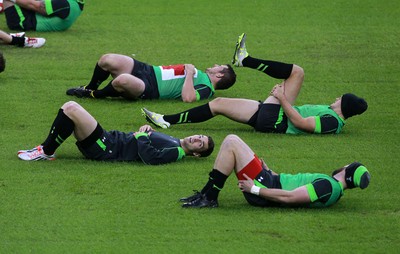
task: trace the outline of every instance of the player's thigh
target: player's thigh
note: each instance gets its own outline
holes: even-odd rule
[[[223,172],[224,174],[229,175],[233,169],[239,171],[248,164],[254,157],[254,153],[248,145],[238,136],[234,134],[230,134],[224,139],[222,143],[215,162],[214,167]]]
[[[275,97],[273,96],[269,96],[264,102],[264,103],[275,104],[280,104],[279,100]]]
[[[227,146],[230,146],[233,151],[235,155],[235,165],[236,171],[239,171],[251,162],[254,158],[254,152],[239,136],[235,135],[228,135],[226,139],[223,141],[227,140],[228,142]]]
[[[243,123],[247,123],[252,116],[257,112],[260,103],[258,101],[246,99],[227,98],[219,97],[210,102],[210,106],[211,110],[214,115],[223,115],[235,121]]]
[[[89,136],[95,129],[97,125],[97,122],[93,116],[80,105],[74,101],[70,101],[70,102],[65,103],[62,107],[63,110],[65,115],[66,115],[73,121],[74,125],[74,134],[77,139],[78,140],[82,140]]]
[[[130,74],[126,74],[124,73],[115,78],[112,82],[113,85],[115,89],[119,92],[120,92],[124,93],[123,97],[135,99],[140,96],[145,90],[145,85],[144,81]]]
[[[124,73],[131,73],[133,69],[134,65],[134,61],[135,60],[130,57],[124,55],[116,54],[104,54],[100,59],[98,63],[100,67],[109,71],[114,78]]]
[[[304,80],[304,73],[303,69],[299,66],[295,65],[293,65],[292,73],[291,73],[290,77],[281,83],[284,87],[284,91],[286,99],[288,100],[291,105],[294,105],[295,101],[299,94]]]

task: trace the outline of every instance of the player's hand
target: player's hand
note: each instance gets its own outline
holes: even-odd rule
[[[252,179],[245,174],[242,175],[247,179],[245,180],[239,180],[238,186],[242,192],[246,192],[251,193],[251,189],[254,184],[254,183],[253,179]]]
[[[274,86],[270,93],[273,96],[278,99],[278,100],[284,96],[284,87],[281,85],[278,84]]]
[[[150,132],[155,130],[149,125],[144,125],[139,128],[139,132],[148,132],[150,136]]]
[[[192,64],[184,64],[186,73],[186,75],[189,75],[194,76],[195,72],[195,66]]]

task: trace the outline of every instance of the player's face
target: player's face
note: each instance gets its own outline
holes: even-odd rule
[[[184,138],[184,140],[185,146],[192,152],[196,153],[204,151],[208,149],[208,137],[203,135],[194,135]]]
[[[347,165],[342,167],[338,169],[337,169],[332,172],[332,176],[339,174],[341,172],[346,169],[349,165]]]
[[[342,96],[337,98],[336,98],[335,102],[330,105],[332,108],[340,107],[341,105]]]
[[[221,65],[215,64],[214,66],[206,69],[206,73],[214,74],[221,73],[225,68],[229,68],[228,67],[227,65]]]

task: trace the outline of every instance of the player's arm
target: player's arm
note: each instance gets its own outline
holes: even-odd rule
[[[43,15],[47,15],[45,5],[45,1],[29,0],[16,0],[16,4],[26,9],[39,13]],[[50,2],[49,0],[49,4],[51,4]]]
[[[195,86],[196,95],[196,99],[197,101],[205,99],[207,99],[211,98],[214,94],[214,92],[207,86],[203,84],[200,84]]]
[[[197,98],[196,93],[194,86],[194,76],[196,71],[194,65],[190,64],[185,64],[185,70],[186,74],[184,83],[182,88],[181,95],[183,102],[192,102],[196,101]]]
[[[300,129],[307,132],[312,133],[315,131],[316,124],[315,121],[315,117],[311,117],[303,118],[292,106],[286,98],[283,91],[283,86],[279,85],[277,85],[272,89],[271,93],[274,97],[278,99],[286,115],[296,128]]]
[[[151,145],[149,137],[150,133],[141,132],[137,132],[133,134],[137,140],[138,148],[138,154],[142,161],[146,164],[155,165],[164,164],[177,161],[182,159],[185,155],[184,150],[180,147],[174,147],[170,148],[158,149]]]
[[[302,186],[290,191],[283,190],[279,189],[276,189],[260,188],[259,196],[265,199],[267,199],[276,202],[290,205],[291,204],[307,204],[311,202],[306,186]]]
[[[336,133],[337,130],[339,126],[339,124],[338,120],[334,117],[330,115],[323,115],[325,116],[318,117],[316,120],[316,128],[315,132],[318,133],[325,134],[329,134]]]
[[[290,191],[279,189],[260,188],[255,186],[253,180],[244,174],[245,180],[239,180],[239,188],[244,192],[255,194],[265,199],[270,200],[274,202],[291,205],[292,204],[306,204],[311,203],[310,195],[306,186],[302,186]]]

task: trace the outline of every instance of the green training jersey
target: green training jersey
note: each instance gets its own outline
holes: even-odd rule
[[[66,0],[69,5],[69,14],[65,18],[61,18],[55,14],[58,12],[64,12],[66,7],[62,5],[58,5],[59,9],[58,10],[55,4],[53,7],[52,0],[45,0],[45,4],[46,10],[48,16],[44,16],[37,13],[36,16],[37,23],[36,26],[36,31],[62,31],[67,29],[72,26],[72,25],[80,15],[82,11],[78,3],[84,4],[84,1],[80,0],[81,1],[75,0]]]
[[[305,105],[301,106],[292,106],[303,118],[310,117],[314,117],[315,121],[315,128],[314,133],[318,134],[325,133],[334,133],[338,134],[341,130],[345,123],[344,119],[341,118],[335,111],[331,109],[329,105]],[[301,134],[305,132],[295,127],[292,122],[288,118],[288,127],[285,133],[292,134]],[[337,126],[336,124],[330,129],[322,128],[328,126],[323,126],[326,121],[327,123],[329,118],[335,118],[337,121]]]
[[[343,187],[341,183],[337,181],[332,177],[325,174],[315,173],[300,173],[295,175],[282,173],[280,176],[280,181],[282,189],[285,190],[290,191],[302,186],[306,186],[311,202],[311,203],[306,206],[313,207],[326,207],[330,206],[334,204],[340,199],[343,194]]]
[[[186,76],[184,64],[179,65],[161,66],[153,66],[156,77],[158,89],[159,91],[160,99],[176,99],[181,98],[182,94],[182,90]],[[215,90],[207,74],[199,70],[195,69],[195,74],[193,80],[193,84],[196,91],[196,100],[205,99],[212,97],[215,92]],[[201,94],[201,90],[205,88],[210,88],[206,90],[210,91],[205,95]]]

